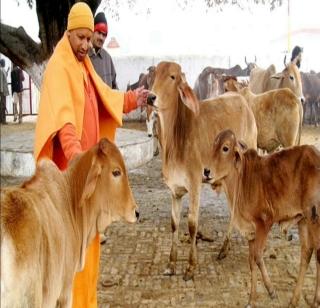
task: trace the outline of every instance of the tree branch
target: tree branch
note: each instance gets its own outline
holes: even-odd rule
[[[22,26],[17,28],[4,24],[0,23],[1,30],[0,39],[0,52],[5,55],[22,68],[30,67],[35,63],[39,64],[43,62],[46,58],[41,47],[41,44],[36,43],[26,32]]]

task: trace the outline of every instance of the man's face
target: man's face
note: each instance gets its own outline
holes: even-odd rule
[[[75,55],[79,61],[83,61],[89,50],[92,46],[91,40],[92,36],[92,31],[88,29],[84,28],[79,28],[81,29],[76,29],[69,31],[68,32],[68,36],[71,47]]]
[[[98,49],[102,48],[107,36],[108,35],[99,31],[96,31],[93,33],[92,40],[93,47]]]

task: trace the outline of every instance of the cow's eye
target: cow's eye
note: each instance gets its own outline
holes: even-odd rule
[[[172,75],[169,77],[173,80],[175,80],[175,76],[173,75]]]
[[[225,146],[222,148],[223,152],[226,152],[224,153],[228,152],[229,148],[226,146]]]
[[[121,171],[118,169],[114,170],[113,169],[112,173],[114,177],[117,177],[121,175]]]
[[[290,75],[289,79],[290,78],[293,82],[294,78],[294,77]]]

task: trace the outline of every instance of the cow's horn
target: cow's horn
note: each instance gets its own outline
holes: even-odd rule
[[[286,54],[284,57],[284,62],[285,68],[287,66],[286,61]]]

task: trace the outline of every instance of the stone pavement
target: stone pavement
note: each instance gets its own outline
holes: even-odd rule
[[[1,176],[11,176],[15,177],[18,176],[27,177],[33,175],[35,167],[33,155],[34,135],[34,131],[27,130],[29,131],[18,131],[2,137],[0,142],[1,156],[1,170],[0,172]],[[116,143],[120,150],[124,158],[127,168],[130,169],[138,167],[152,159],[153,155],[153,140],[147,136],[146,132],[119,128],[116,134]]]

